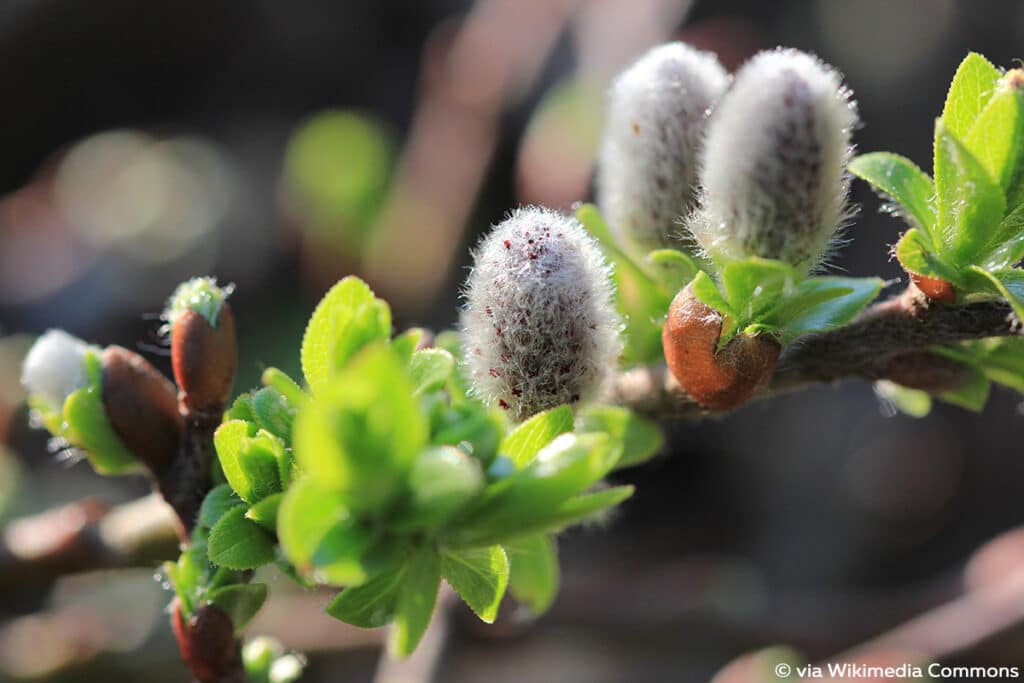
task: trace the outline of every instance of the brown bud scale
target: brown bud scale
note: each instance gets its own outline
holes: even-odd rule
[[[931,300],[942,303],[955,303],[956,299],[956,293],[953,284],[943,279],[930,277],[914,273],[909,273],[912,281],[922,293],[924,293]]]
[[[663,332],[663,348],[669,369],[687,394],[703,407],[714,410],[729,410],[744,404],[763,387],[773,373],[781,348],[776,340],[768,336],[739,334],[729,341],[723,349],[718,349],[723,320],[719,313],[698,300],[693,294],[691,286],[687,286],[673,300]]]
[[[230,305],[225,302],[221,305],[214,328],[202,314],[192,310],[185,311],[175,320],[171,333],[172,366],[175,378],[181,391],[180,400],[187,410],[202,413],[220,413],[227,403],[234,380],[237,364],[237,349],[235,324]]]
[[[195,678],[201,683],[217,683],[223,680],[228,672],[240,666],[239,659],[240,655],[239,648],[234,636],[234,625],[226,613],[211,605],[201,606],[186,622],[179,599],[175,599],[172,605],[172,629],[177,640],[181,657]]]
[[[139,354],[119,346],[109,346],[101,353],[101,365],[103,373],[102,396],[105,410],[112,427],[129,450],[152,471],[158,471],[175,459],[182,431],[182,418],[178,410],[175,386]]]

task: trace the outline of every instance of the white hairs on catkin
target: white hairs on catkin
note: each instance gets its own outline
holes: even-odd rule
[[[856,107],[838,72],[815,57],[791,48],[761,52],[740,68],[729,91],[722,98],[711,118],[703,153],[701,208],[690,221],[690,229],[717,264],[750,256],[778,259],[807,271],[819,264],[840,226],[851,214],[846,201],[850,179],[845,169],[851,154],[850,138],[857,121]]]
[[[76,390],[89,384],[85,360],[85,356],[90,347],[83,341],[61,330],[49,330],[36,340],[23,362],[21,380],[30,395],[41,395],[53,409],[61,410],[65,399]]]
[[[598,203],[603,215],[621,239],[645,250],[682,245],[675,236],[681,231],[680,221],[689,215],[696,202],[700,149],[705,131],[708,112],[728,85],[728,74],[713,54],[697,50],[679,41],[654,47],[616,79],[609,92],[607,116],[598,165],[597,186]]]
[[[502,406],[517,420],[549,408],[588,399],[616,367],[621,348],[619,337],[621,322],[614,308],[610,271],[596,242],[575,219],[539,207],[518,208],[483,239],[474,254],[475,264],[464,288],[465,306],[462,317],[462,341],[473,392],[487,404]]]

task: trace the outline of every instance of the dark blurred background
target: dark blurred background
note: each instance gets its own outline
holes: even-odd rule
[[[1018,64],[1024,37],[1024,3],[972,0],[757,1],[753,0],[376,0],[242,1],[6,0],[0,6],[0,383],[0,517],[20,517],[89,495],[120,503],[146,493],[142,479],[99,479],[85,466],[59,462],[47,452],[45,436],[29,430],[18,377],[20,361],[34,334],[58,326],[91,341],[140,349],[166,370],[168,363],[155,318],[177,281],[202,273],[233,283],[242,357],[237,390],[249,389],[267,364],[297,373],[300,333],[317,298],[340,276],[357,272],[393,303],[397,326],[451,327],[457,319],[458,293],[475,239],[517,203],[566,207],[586,198],[607,80],[651,45],[677,37],[714,52],[733,70],[757,50],[783,44],[815,52],[845,73],[865,123],[854,137],[861,151],[894,150],[929,168],[932,125],[956,65],[970,49],[1000,66]],[[813,659],[830,656],[958,594],[963,564],[983,542],[1024,522],[1020,398],[997,389],[982,416],[939,404],[925,420],[891,415],[866,384],[848,383],[752,405],[725,419],[667,425],[670,445],[662,458],[616,477],[640,489],[606,528],[575,530],[562,538],[563,591],[552,612],[532,625],[511,613],[489,630],[458,613],[437,681],[704,681],[741,653],[784,642]],[[71,577],[43,590],[0,590],[0,678],[81,681],[185,681],[163,611],[169,596],[146,569]],[[272,576],[277,593],[249,632],[273,634],[310,656],[309,681],[370,681],[380,636],[347,629],[318,613],[328,594],[303,594]],[[888,251],[903,227],[857,182],[853,197],[863,208],[833,266],[854,275],[901,276]],[[1012,629],[958,657],[965,662],[1024,664],[1021,633]]]

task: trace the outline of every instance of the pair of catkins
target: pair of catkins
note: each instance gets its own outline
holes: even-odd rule
[[[693,252],[705,260],[713,277],[731,262],[751,257],[777,259],[805,273],[820,265],[850,211],[847,201],[851,132],[857,122],[856,107],[838,72],[813,56],[790,48],[760,52],[731,77],[713,55],[675,41],[652,49],[618,77],[611,87],[597,174],[597,201],[622,248],[637,254],[665,247]],[[466,284],[463,329],[466,363],[477,396],[520,419],[554,406],[593,398],[615,367],[621,350],[622,323],[615,311],[610,271],[596,242],[575,219],[546,209],[530,207],[516,210],[486,236],[475,251],[475,265]],[[683,289],[670,307],[663,337],[666,358],[674,376],[693,399],[709,408],[731,408],[750,397],[770,375],[779,352],[779,343],[768,335],[735,337],[724,349],[716,348],[723,319]]]

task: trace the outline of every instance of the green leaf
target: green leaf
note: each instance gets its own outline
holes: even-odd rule
[[[442,522],[475,497],[484,487],[484,475],[479,462],[456,447],[446,446],[428,449],[419,455],[411,470],[408,483],[409,495],[404,508],[391,523],[403,531],[426,529]]]
[[[412,354],[409,371],[413,384],[417,393],[423,393],[443,388],[454,371],[455,365],[455,359],[449,352],[441,349],[432,348],[419,350]]]
[[[952,134],[962,139],[966,137],[982,110],[991,98],[1000,75],[999,71],[986,59],[978,53],[970,52],[959,66],[948,91],[942,115],[942,121]]]
[[[559,585],[559,567],[556,544],[553,538],[547,535],[534,535],[515,540],[505,546],[511,567],[509,590],[518,602],[523,604],[537,617],[549,609],[557,594]]]
[[[990,390],[990,383],[983,373],[975,371],[970,381],[956,390],[945,392],[937,396],[942,400],[974,412],[981,412],[986,404]]]
[[[1016,265],[1024,256],[1024,203],[1007,214],[1000,223],[993,242],[996,246],[984,260],[983,266],[988,270],[998,270]]]
[[[524,467],[534,460],[539,451],[556,437],[573,429],[573,409],[566,404],[534,415],[508,433],[499,447],[499,452],[508,457],[520,468]]]
[[[246,508],[239,506],[227,511],[211,530],[208,542],[208,550],[210,559],[214,564],[236,570],[253,569],[273,561],[274,557],[273,542],[266,532],[256,523],[245,518]]]
[[[1019,319],[1024,320],[1024,270],[1014,269],[1008,269],[990,272],[976,266],[969,270],[988,281],[993,291],[1003,297],[1010,305]]]
[[[297,480],[286,493],[279,507],[277,519],[277,529],[280,545],[288,559],[302,572],[307,573],[312,570],[317,553],[327,536],[336,527],[352,524],[352,515],[340,493],[324,489],[319,482],[309,478]]]
[[[650,459],[662,449],[664,440],[661,430],[656,424],[623,407],[595,405],[585,408],[580,415],[579,424],[580,430],[586,432],[605,432],[620,440],[623,445],[623,454],[616,466],[616,470],[637,465]]]
[[[261,380],[264,385],[275,390],[284,397],[292,408],[297,409],[303,405],[309,398],[308,394],[287,374],[279,369],[274,367],[268,367],[262,374]]]
[[[98,359],[91,353],[86,356],[86,363],[92,365],[92,380],[89,386],[76,390],[66,398],[63,406],[64,436],[69,443],[84,450],[92,467],[101,475],[113,475],[127,473],[138,470],[139,462],[120,439],[107,418],[103,400]]]
[[[990,380],[1011,388],[1020,393],[1024,393],[1024,337],[1001,337],[966,343],[959,348],[974,351],[970,363],[982,370]]]
[[[935,146],[935,181],[938,200],[937,233],[949,249],[956,264],[967,267],[984,253],[991,242],[1003,217],[1006,206],[1002,191],[974,156],[940,121],[936,123]]]
[[[890,403],[900,412],[914,418],[924,418],[930,413],[932,406],[932,398],[927,392],[908,388],[887,380],[880,380],[874,383],[875,394],[881,399]]]
[[[1024,79],[1019,71],[1009,73],[997,83],[994,94],[979,115],[964,140],[966,146],[1006,194],[1015,178],[1022,157],[1024,146]]]
[[[389,650],[393,656],[404,658],[414,651],[429,624],[436,603],[441,577],[440,573],[441,565],[440,559],[432,548],[422,548],[411,560],[407,566],[403,582],[398,594],[395,608],[394,623],[389,639]]]
[[[901,206],[912,225],[929,233],[933,231],[936,219],[933,201],[935,194],[934,186],[930,177],[911,161],[899,155],[887,152],[877,152],[858,156],[849,164],[849,171],[890,197]]]
[[[296,418],[294,434],[294,453],[303,470],[325,487],[341,492],[349,506],[360,511],[375,510],[388,503],[399,491],[412,462],[427,442],[429,425],[413,392],[413,385],[402,362],[387,347],[375,347],[364,352],[336,376],[336,380],[321,389],[317,400],[309,403]]]
[[[225,484],[216,487],[209,492],[202,502],[199,513],[199,525],[211,529],[226,512],[235,507],[243,504],[242,500],[237,496],[229,485]]]
[[[433,435],[431,439],[432,444],[457,446],[467,443],[471,445],[474,457],[486,466],[492,461],[497,454],[499,445],[505,433],[504,418],[493,410],[487,408],[477,401],[469,401],[441,411],[432,427]]]
[[[286,443],[290,443],[292,427],[296,411],[282,394],[273,388],[262,388],[253,395],[251,406],[255,420],[260,427]]]
[[[399,357],[405,360],[410,360],[427,331],[422,328],[411,328],[394,337],[392,341],[392,348]]]
[[[698,263],[688,255],[675,249],[659,249],[649,253],[647,259],[651,266],[654,273],[669,291],[676,291],[686,286],[701,269]]]
[[[262,606],[267,596],[267,585],[260,583],[234,584],[215,589],[207,594],[207,599],[227,615],[233,623],[236,635],[241,633],[244,628]]]
[[[405,567],[399,567],[374,576],[364,584],[344,589],[328,604],[326,611],[329,615],[346,623],[362,628],[375,628],[383,626],[392,620],[395,612],[399,594],[405,575]]]
[[[458,551],[447,551],[442,555],[441,568],[442,576],[484,623],[493,623],[509,582],[509,561],[503,548],[497,544],[488,547]]]
[[[328,291],[314,311],[304,334],[301,350],[301,363],[305,378],[314,393],[319,393],[327,386],[330,376],[339,369],[360,349],[370,343],[389,339],[391,331],[391,313],[387,303],[375,297],[371,289],[361,279],[351,276],[343,279]]]
[[[518,518],[509,518],[497,520],[486,526],[466,527],[452,535],[448,542],[451,547],[477,547],[495,544],[504,545],[532,535],[554,533],[570,526],[584,522],[601,515],[630,497],[636,491],[633,486],[628,485],[608,488],[592,493],[576,496],[564,501],[553,508],[539,508],[522,511]]]
[[[956,271],[942,261],[935,252],[926,235],[917,229],[911,229],[904,233],[896,245],[895,252],[897,259],[903,268],[908,272],[954,282],[960,279]]]
[[[731,305],[721,293],[717,285],[712,278],[703,271],[696,275],[691,284],[693,295],[701,302],[724,315],[735,315]]]
[[[755,257],[731,262],[723,269],[722,279],[726,297],[741,325],[754,321],[759,321],[760,317],[776,305],[787,291],[791,290],[801,278],[800,273],[790,266],[780,261]]]
[[[830,330],[848,323],[876,298],[885,282],[878,278],[850,278],[831,276],[811,277],[801,282],[794,293],[786,297],[770,317],[769,322],[781,331],[781,340],[784,346],[803,334]]]
[[[168,576],[187,616],[191,616],[196,607],[195,600],[200,591],[204,574],[209,565],[205,544],[194,544],[183,550],[176,562],[168,562],[163,565],[164,569]]]
[[[549,516],[566,500],[594,484],[610,471],[621,456],[622,446],[620,441],[606,434],[563,434],[543,448],[531,464],[488,487],[476,502],[458,515],[451,525],[450,535],[461,547],[471,544],[488,545],[502,541],[483,542],[479,539],[503,537],[536,519]]]
[[[221,467],[228,482],[242,499],[252,504],[282,490],[278,463],[284,452],[284,448],[278,439],[268,432],[261,430],[251,437],[252,424],[239,420],[232,420],[222,424],[214,433],[214,441]]]
[[[276,533],[277,523],[277,516],[279,508],[284,496],[284,493],[276,493],[265,498],[248,509],[245,516],[249,519],[257,523],[271,533]]]

